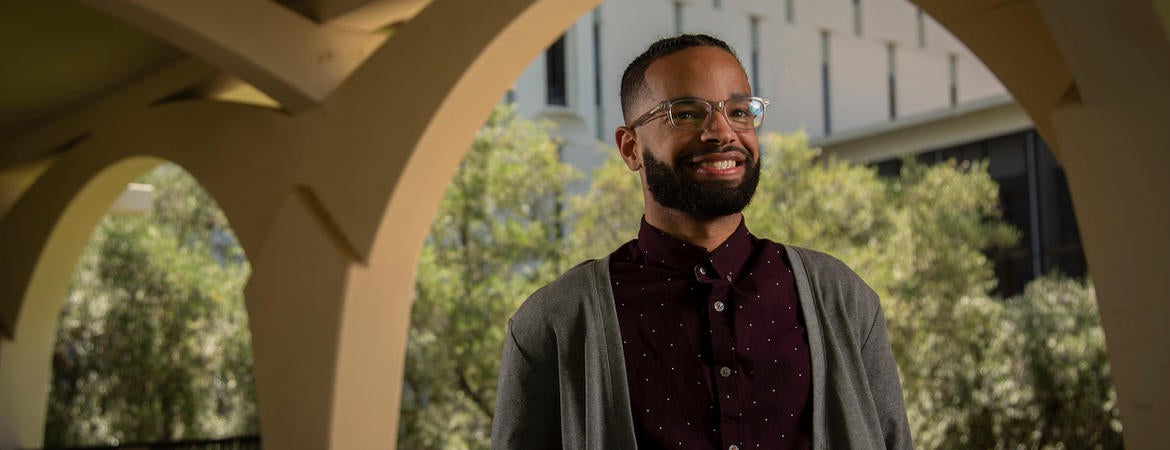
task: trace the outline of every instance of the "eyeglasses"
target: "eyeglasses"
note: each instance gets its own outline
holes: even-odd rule
[[[671,126],[676,129],[687,130],[701,130],[706,128],[714,110],[718,110],[722,112],[732,129],[739,131],[754,130],[762,125],[766,109],[770,102],[767,98],[756,97],[733,97],[714,104],[706,100],[693,98],[687,98],[663,101],[655,107],[635,120],[628,128],[633,129],[646,123],[662,115],[666,115]]]

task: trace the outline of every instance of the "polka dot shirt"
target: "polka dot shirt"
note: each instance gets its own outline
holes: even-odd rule
[[[811,434],[810,365],[808,342],[790,267],[781,245],[751,236],[743,222],[728,240],[712,252],[666,234],[643,221],[638,237],[611,254],[611,274],[621,334],[637,441],[640,449],[808,449]]]

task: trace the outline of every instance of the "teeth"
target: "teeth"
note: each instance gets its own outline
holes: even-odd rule
[[[700,164],[702,167],[706,167],[718,169],[728,169],[733,167],[737,164],[731,160],[718,160],[716,161],[706,161]]]

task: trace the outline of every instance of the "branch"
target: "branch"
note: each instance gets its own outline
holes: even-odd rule
[[[494,419],[494,409],[485,403],[482,398],[482,393],[472,388],[466,377],[462,367],[457,367],[455,371],[460,390],[465,394],[470,397],[472,401],[478,408],[482,412],[490,419]]]

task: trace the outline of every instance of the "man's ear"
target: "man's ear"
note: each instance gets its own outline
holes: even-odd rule
[[[625,126],[619,126],[615,132],[615,140],[619,153],[629,170],[634,171],[639,171],[642,167],[642,163],[641,158],[638,152],[637,137],[633,130]]]

